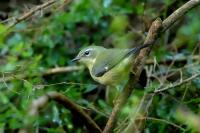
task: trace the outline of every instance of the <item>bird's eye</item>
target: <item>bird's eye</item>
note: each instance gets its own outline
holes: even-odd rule
[[[85,51],[85,53],[84,53],[87,57],[90,53],[90,51]]]

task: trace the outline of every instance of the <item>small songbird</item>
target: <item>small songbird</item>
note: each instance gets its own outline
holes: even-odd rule
[[[99,46],[90,46],[85,48],[81,50],[78,54],[72,61],[77,61],[85,65],[89,70],[91,77],[96,81],[102,84],[107,86],[106,93],[106,100],[108,104],[113,105],[113,102],[115,98],[119,95],[120,91],[128,80],[131,69],[132,63],[133,63],[134,55],[142,49],[149,46],[149,44],[145,44],[147,45],[143,45],[130,49],[121,49],[113,48],[107,49],[103,47]]]

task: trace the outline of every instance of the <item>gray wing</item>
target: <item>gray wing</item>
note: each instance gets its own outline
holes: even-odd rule
[[[104,74],[115,66],[119,63],[126,57],[128,56],[131,50],[131,49],[124,50],[116,49],[107,49],[107,50],[102,52],[101,55],[98,56],[96,60],[98,61],[96,62],[95,62],[91,72],[94,76],[99,77],[103,76]]]
[[[125,50],[117,49],[107,49],[101,53],[102,54],[98,56],[97,59],[98,60],[94,65],[92,69],[92,74],[97,77],[101,77],[102,76],[108,71],[114,67],[123,60],[123,59],[132,54],[134,54],[138,52],[142,49],[147,47],[151,45],[149,44],[144,44],[146,45],[142,45],[131,49],[123,49]]]

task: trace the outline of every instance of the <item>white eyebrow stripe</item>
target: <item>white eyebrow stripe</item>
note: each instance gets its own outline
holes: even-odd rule
[[[90,51],[94,49],[91,48],[89,48],[84,51]]]

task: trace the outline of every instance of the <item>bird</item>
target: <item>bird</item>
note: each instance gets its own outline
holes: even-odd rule
[[[104,85],[108,86],[108,88],[118,88],[122,86],[128,81],[130,72],[131,71],[131,67],[134,60],[135,56],[140,50],[149,46],[149,44],[145,44],[129,49],[109,48],[107,48],[100,46],[93,45],[83,48],[74,59],[71,60],[74,62],[78,62],[86,66],[89,70],[89,72],[92,78],[97,82]],[[114,90],[109,90],[113,93]]]

